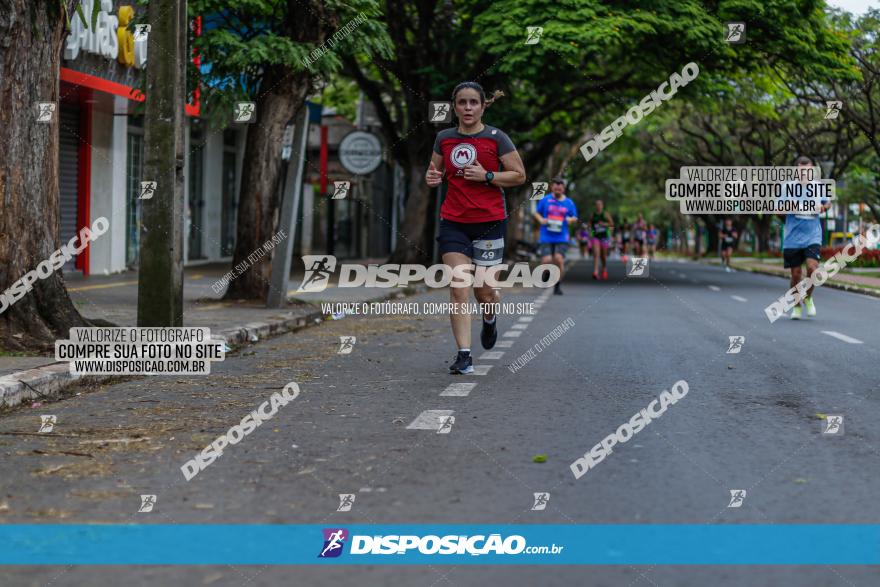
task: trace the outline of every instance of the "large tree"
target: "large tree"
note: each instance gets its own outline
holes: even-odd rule
[[[486,120],[511,134],[523,154],[527,175],[534,179],[536,170],[545,171],[546,161],[561,142],[577,142],[589,128],[597,130],[625,112],[638,99],[691,60],[699,63],[701,70],[713,78],[742,69],[765,67],[808,69],[818,75],[840,75],[847,44],[828,29],[819,1],[806,1],[795,6],[783,0],[759,3],[658,0],[632,3],[623,9],[617,3],[594,0],[570,0],[564,3],[548,0],[421,0],[404,3],[385,0],[384,14],[395,49],[392,59],[346,59],[346,69],[376,106],[392,156],[404,167],[408,178],[408,196],[400,243],[392,258],[397,261],[423,259],[427,254],[435,213],[435,194],[424,185],[423,176],[437,128],[427,121],[427,101],[449,99],[450,90],[460,81],[476,79],[489,90],[502,89],[509,95],[486,115]],[[739,20],[748,22],[748,44],[728,45],[724,38],[724,21]],[[542,26],[544,32],[538,44],[526,45],[526,26]]]
[[[0,97],[3,105],[0,109],[0,211],[0,292],[4,291],[59,248],[59,195],[58,172],[59,126],[57,110],[49,124],[37,122],[37,102],[58,103],[61,47],[67,30],[67,14],[73,14],[75,0],[9,0],[0,9]],[[32,290],[0,314],[0,346],[9,349],[50,349],[57,338],[67,336],[69,327],[88,326],[89,322],[80,315],[67,294],[61,272],[56,270],[50,277],[34,281]]]
[[[240,189],[233,266],[246,262],[247,257],[260,248],[276,231],[279,183],[282,178],[282,140],[285,127],[296,119],[319,79],[341,68],[340,56],[351,49],[353,42],[368,55],[387,49],[383,28],[374,18],[378,12],[376,0],[357,0],[348,2],[316,0],[256,0],[244,3],[231,3],[224,0],[191,0],[191,14],[206,14],[203,33],[195,42],[201,58],[208,68],[203,75],[206,102],[213,117],[227,123],[231,121],[233,101],[253,101],[256,106],[256,122],[248,125]],[[269,288],[270,257],[266,256],[230,283],[225,297],[241,299],[265,299]],[[326,52],[312,61],[310,53],[329,41]],[[333,36],[347,25],[352,29],[347,35]]]
[[[833,18],[841,36],[849,41],[849,49],[857,74],[849,79],[829,79],[817,78],[810,80],[782,80],[795,95],[819,115],[825,112],[828,101],[842,101],[842,109],[837,119],[828,122],[861,135],[870,147],[870,155],[856,162],[854,178],[858,186],[858,194],[869,207],[874,218],[880,220],[880,172],[876,171],[880,163],[880,10],[875,9],[858,18],[854,18],[848,13],[835,11]]]

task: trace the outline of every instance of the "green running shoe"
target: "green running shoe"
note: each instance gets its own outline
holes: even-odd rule
[[[817,313],[813,300],[811,296],[807,297],[806,296],[804,301],[806,306],[807,316],[811,317],[815,317]]]
[[[798,305],[793,309],[791,314],[790,319],[794,320],[798,320],[802,318],[802,309],[800,305]]]

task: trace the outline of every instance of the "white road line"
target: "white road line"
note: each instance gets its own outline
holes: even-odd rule
[[[474,365],[474,375],[482,376],[487,375],[490,370],[492,369],[492,365]]]
[[[731,295],[730,297],[735,300],[741,302],[745,302],[749,301],[745,298],[740,296],[735,295]]]
[[[501,348],[511,348],[514,342],[515,341],[509,340],[503,340],[496,343],[496,347]]]
[[[407,429],[420,430],[430,430],[437,431],[445,420],[454,413],[454,410],[426,410],[419,414],[416,419],[407,426]]]
[[[511,326],[512,329],[517,330],[524,330],[528,328],[528,324],[518,323],[516,323]]]
[[[485,351],[477,360],[497,360],[502,358],[505,353],[502,351]]]
[[[532,322],[534,320],[534,316],[523,316],[518,319],[519,322],[526,323]]]
[[[458,383],[452,383],[439,395],[446,396],[467,397],[476,385],[476,383],[466,382],[462,382]]]
[[[707,287],[711,290],[716,292],[721,291],[721,288],[717,286],[714,285],[710,285]]]
[[[521,330],[510,330],[505,332],[501,337],[515,338],[520,336],[524,332]]]
[[[851,344],[863,344],[863,341],[848,336],[834,331],[824,331],[821,332],[832,337]]]

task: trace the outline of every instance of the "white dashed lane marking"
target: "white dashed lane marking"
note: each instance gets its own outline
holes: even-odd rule
[[[452,383],[439,395],[444,396],[467,397],[476,385],[476,383],[468,382],[462,382],[458,383]]]
[[[431,430],[435,431],[439,430],[441,426],[454,412],[454,410],[426,410],[419,414],[416,419],[407,426],[407,429],[418,430]]]
[[[519,322],[525,323],[529,323],[533,321],[535,317],[531,316],[524,316],[519,318]]]
[[[510,330],[505,332],[502,336],[504,337],[511,338],[515,338],[520,336],[523,332],[522,330]]]
[[[745,298],[740,296],[734,295],[732,295],[731,298],[737,301],[742,302],[746,302],[749,301]]]
[[[505,353],[502,351],[486,351],[480,356],[478,360],[497,360],[502,358]]]
[[[863,341],[848,336],[834,331],[821,331],[825,334],[842,341],[851,344],[863,344]]]
[[[517,330],[524,330],[524,329],[528,328],[528,324],[518,323],[514,323],[511,328]]]
[[[488,374],[489,370],[492,370],[492,365],[474,365],[474,375],[483,376]]]
[[[496,347],[501,348],[511,348],[513,344],[514,341],[510,340],[501,340],[496,343]]]
[[[717,286],[714,285],[710,285],[707,287],[711,290],[716,292],[721,291],[721,288]]]

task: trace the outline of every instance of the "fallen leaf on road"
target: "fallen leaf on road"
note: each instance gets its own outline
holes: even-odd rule
[[[535,463],[543,463],[547,461],[547,456],[543,454],[541,455],[537,455],[533,457],[532,461]]]
[[[195,509],[213,509],[214,505],[212,504],[200,503],[194,505]]]

